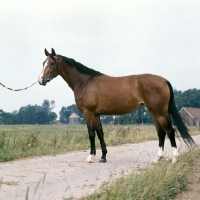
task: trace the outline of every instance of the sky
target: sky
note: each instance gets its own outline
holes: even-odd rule
[[[174,88],[183,91],[194,88],[200,89],[200,0],[139,0],[108,0],[95,0],[47,0],[7,0],[9,1],[0,0],[0,82],[9,87],[15,89],[26,87],[37,81],[42,69],[42,64],[46,57],[44,53],[45,47],[49,52],[53,47],[57,54],[72,58],[88,67],[112,76],[122,76],[134,74],[150,73],[161,76],[169,80]],[[66,83],[61,77],[57,77],[45,86],[41,86],[37,84],[27,90],[19,92],[14,92],[6,89],[0,86],[0,108],[7,112],[12,112],[24,106],[31,105],[41,105],[44,99],[55,100],[55,106],[54,110],[58,115],[62,105],[66,107],[75,103],[73,93]]]

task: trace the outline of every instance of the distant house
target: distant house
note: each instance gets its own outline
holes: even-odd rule
[[[179,111],[179,115],[180,114],[183,121],[186,125],[195,126],[199,126],[200,124],[200,108],[190,108],[184,107]]]
[[[69,118],[69,124],[74,125],[78,124],[78,122],[79,116],[77,114],[73,113],[72,114]]]

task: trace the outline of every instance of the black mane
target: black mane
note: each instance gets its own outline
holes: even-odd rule
[[[63,57],[61,58],[71,66],[75,66],[79,71],[85,74],[92,75],[104,75],[100,72],[87,67],[80,63],[75,61],[74,59],[70,58],[69,58],[62,56],[58,55],[61,57]]]

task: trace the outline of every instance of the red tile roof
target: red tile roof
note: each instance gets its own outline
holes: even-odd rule
[[[77,114],[73,113],[72,114],[69,118],[79,118],[79,116]]]
[[[193,118],[200,118],[200,108],[193,108],[183,107],[179,112],[183,109]]]

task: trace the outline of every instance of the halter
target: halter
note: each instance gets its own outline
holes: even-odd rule
[[[58,65],[58,63],[54,56],[51,54],[49,56],[55,63],[54,62],[55,69]]]
[[[57,70],[57,73],[59,69],[58,68],[59,66],[57,61],[53,55],[51,54],[49,54],[49,56],[54,62],[54,63],[53,67],[49,66],[53,69],[52,70],[49,75],[48,78],[50,82],[50,78],[54,70]]]

